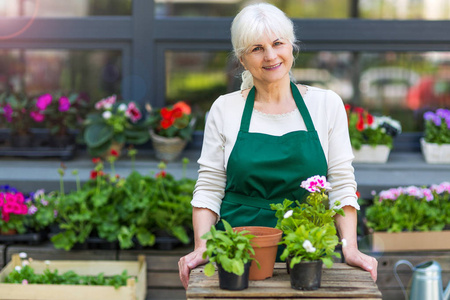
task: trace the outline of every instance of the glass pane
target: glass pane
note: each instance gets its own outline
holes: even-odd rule
[[[0,0],[0,17],[35,16],[40,17],[81,17],[90,16],[113,15],[131,15],[132,0],[66,0],[62,1],[54,0]]]
[[[300,52],[292,72],[297,81],[304,84],[333,90],[340,95],[345,103],[351,103],[368,109],[374,114],[390,116],[401,121],[404,132],[422,131],[423,125],[422,115],[424,111],[441,107],[450,107],[450,52],[402,53],[387,52],[383,53],[321,52]],[[212,103],[219,95],[239,89],[240,83],[238,66],[229,58],[230,54],[226,52],[171,52],[166,52],[166,76],[167,80],[166,99],[169,104],[179,100],[187,100],[203,113],[209,109]]]
[[[240,9],[249,4],[255,2],[250,0],[222,0],[218,1],[200,0],[155,0],[155,15],[159,17],[166,16],[198,17],[202,16],[213,17],[232,17],[236,15]],[[267,2],[275,5],[284,11],[289,17],[296,18],[348,18],[350,9],[349,8],[351,0],[272,0]]]
[[[446,20],[450,19],[450,1],[446,0],[359,0],[359,12],[361,18],[374,19],[412,19],[435,20]]]
[[[87,51],[51,50],[19,50],[0,50],[0,93],[6,92],[23,93],[31,97],[45,93],[51,93],[60,91],[81,93],[93,101],[97,101],[108,95],[121,93],[122,61],[120,51],[91,50]]]

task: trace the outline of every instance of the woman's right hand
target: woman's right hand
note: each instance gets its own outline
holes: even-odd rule
[[[189,280],[190,272],[191,270],[200,265],[204,264],[208,262],[208,258],[204,259],[202,258],[203,254],[206,249],[206,248],[202,247],[196,249],[192,252],[180,258],[179,263],[178,261],[180,279],[185,289],[187,289]]]

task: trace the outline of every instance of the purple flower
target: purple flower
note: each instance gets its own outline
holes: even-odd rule
[[[436,115],[434,115],[433,119],[432,117],[432,121],[433,121],[435,125],[439,127],[440,126],[442,121],[440,117]]]
[[[445,121],[447,125],[447,129],[449,129],[450,131],[450,116],[447,116],[445,119]]]
[[[46,109],[48,105],[52,102],[52,96],[49,94],[45,94],[38,97],[36,104],[36,107],[41,111]]]
[[[36,206],[35,205],[31,205],[28,209],[28,215],[31,215],[35,214],[38,210]]]
[[[59,100],[59,105],[58,109],[60,112],[64,112],[70,109],[70,102],[68,98],[66,97],[61,97]]]
[[[430,111],[427,111],[423,116],[425,120],[430,121],[435,117],[435,116],[434,112]]]
[[[436,115],[437,115],[442,118],[446,118],[450,117],[450,110],[446,109],[445,109],[440,108],[436,110]]]
[[[10,104],[6,104],[3,108],[7,122],[11,123],[12,122],[12,118],[13,110]]]

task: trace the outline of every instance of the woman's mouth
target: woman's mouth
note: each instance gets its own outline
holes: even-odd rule
[[[280,64],[282,63],[280,63],[270,66],[263,67],[263,69],[268,70],[272,70],[277,68],[282,65]]]

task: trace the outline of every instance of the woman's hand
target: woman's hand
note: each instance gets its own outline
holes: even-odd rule
[[[361,252],[355,247],[348,246],[343,248],[343,253],[347,264],[353,266],[359,267],[366,271],[370,272],[372,278],[376,283],[377,277],[377,269],[378,263],[376,259]]]
[[[207,248],[200,248],[194,250],[194,251],[181,258],[180,259],[178,263],[179,269],[179,273],[180,279],[185,289],[187,289],[189,280],[190,271],[199,265],[204,264],[208,262],[208,259],[204,259],[202,258],[203,254],[206,249]]]

